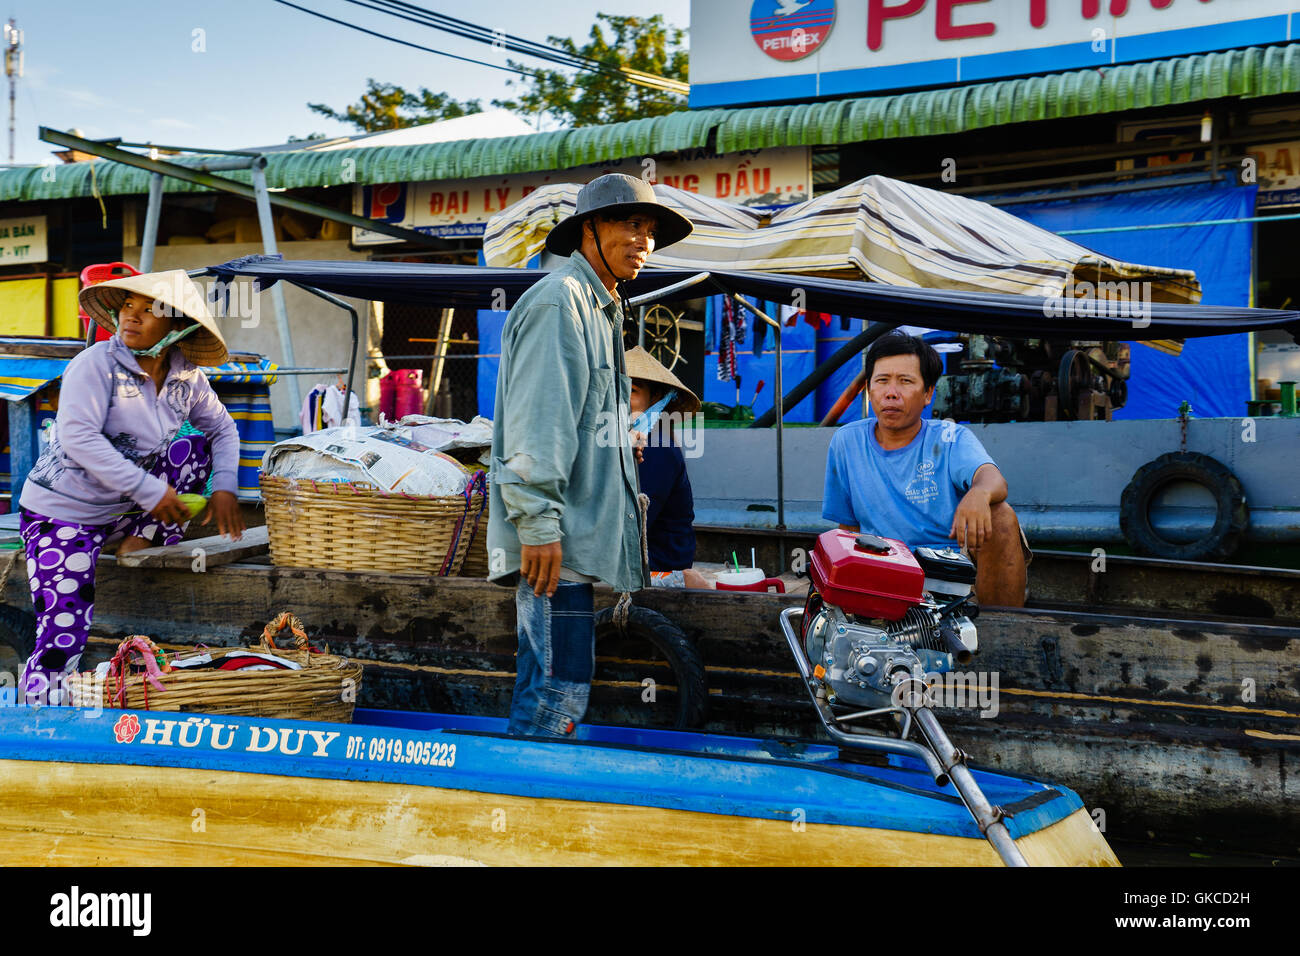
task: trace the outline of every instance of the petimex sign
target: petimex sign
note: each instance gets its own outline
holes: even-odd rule
[[[824,97],[953,84],[1092,67],[1292,40],[1300,26],[1300,0],[691,0],[691,108]]]

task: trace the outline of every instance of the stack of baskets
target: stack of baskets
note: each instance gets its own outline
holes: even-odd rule
[[[486,481],[483,473],[476,473],[461,495],[421,496],[388,493],[364,482],[320,482],[266,475],[260,477],[273,565],[344,570],[451,575],[459,573],[472,541],[486,540]]]
[[[362,664],[329,654],[311,651],[302,623],[287,611],[267,625],[255,650],[272,653],[301,665],[300,670],[192,670],[185,668],[164,670],[171,665],[162,651],[148,638],[136,636],[125,639],[114,656],[106,679],[91,672],[74,674],[67,680],[73,706],[205,713],[351,723],[363,670]],[[280,650],[273,637],[286,625],[290,627],[296,642],[296,650]],[[245,648],[221,648],[204,650],[215,659],[244,653]],[[133,652],[145,671],[136,673],[132,659]],[[179,655],[175,661],[195,656],[197,652]]]

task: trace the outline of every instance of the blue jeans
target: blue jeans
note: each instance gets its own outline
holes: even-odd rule
[[[591,584],[559,581],[554,597],[535,597],[532,588],[521,574],[516,593],[518,631],[517,676],[510,712],[508,734],[553,737],[570,737],[586,712],[595,660],[594,593]]]

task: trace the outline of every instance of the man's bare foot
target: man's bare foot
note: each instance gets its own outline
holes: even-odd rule
[[[692,569],[684,569],[683,574],[684,587],[691,589],[709,589],[711,586],[707,579],[700,573]]]
[[[127,536],[119,545],[116,553],[117,557],[150,547],[152,543],[149,540],[139,536]]]

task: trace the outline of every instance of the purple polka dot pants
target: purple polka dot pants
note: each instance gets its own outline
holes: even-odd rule
[[[83,525],[21,510],[21,535],[26,548],[28,574],[37,626],[35,648],[25,667],[20,681],[27,704],[57,704],[65,702],[62,680],[76,670],[88,639],[93,613],[96,563],[103,547],[129,536],[141,536],[155,545],[177,543],[183,538],[185,526],[162,522],[129,501],[122,506],[130,512],[105,525]],[[211,457],[205,436],[189,435],[176,439],[149,473],[167,480],[180,493],[203,492],[211,469]]]

